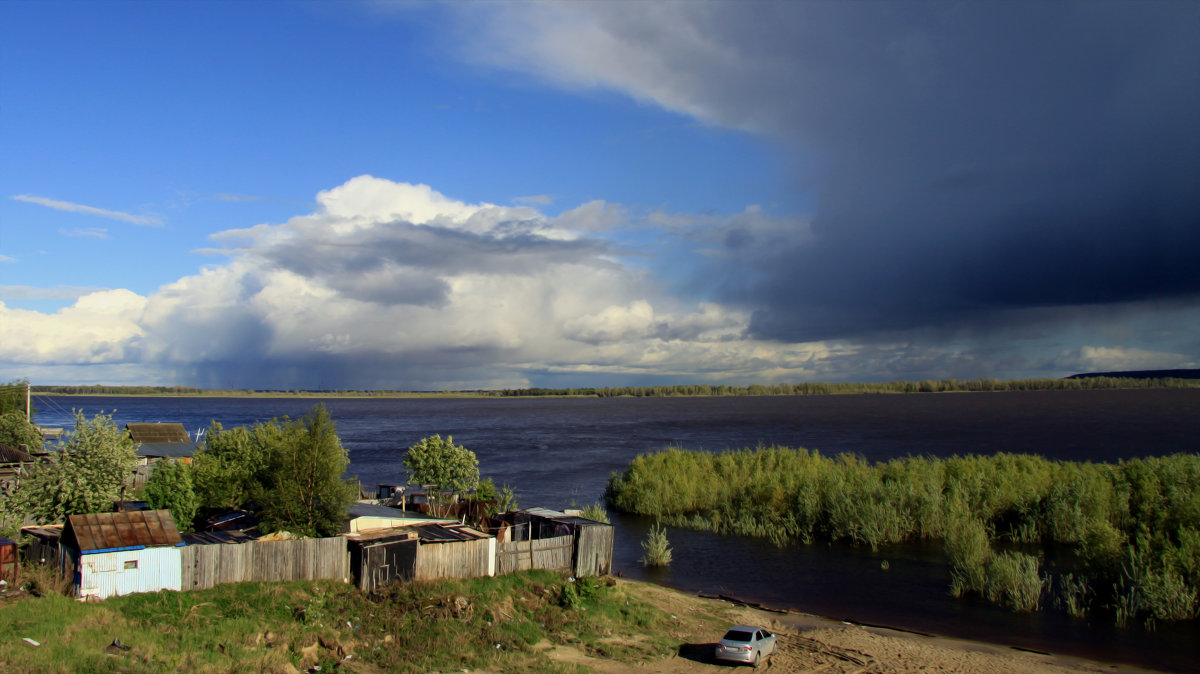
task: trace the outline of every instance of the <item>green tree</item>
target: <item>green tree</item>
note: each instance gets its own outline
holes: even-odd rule
[[[344,523],[348,506],[354,500],[357,490],[355,483],[343,478],[350,460],[336,433],[335,425],[323,404],[315,407],[302,420],[273,422],[256,437],[271,440],[263,449],[265,463],[255,488],[254,496],[261,509],[259,513],[260,522],[268,531],[285,530],[301,535],[329,536],[338,533]]]
[[[348,505],[355,499],[357,488],[343,477],[350,460],[336,433],[336,427],[324,405],[317,405],[303,419],[293,420],[285,417],[247,427],[223,428],[217,421],[211,424],[206,434],[206,446],[193,457],[193,478],[200,507],[222,511],[258,504],[261,526],[268,531],[286,530],[299,535],[333,535],[341,529]]]
[[[21,482],[17,489],[3,504],[6,514],[19,518],[28,515],[40,523],[51,523],[63,520],[67,515],[109,512],[124,490],[125,481],[136,463],[136,443],[121,429],[114,424],[110,415],[99,414],[88,420],[76,409],[73,430],[68,433],[60,451]]]
[[[451,435],[442,440],[441,435],[434,435],[422,439],[407,449],[403,462],[409,472],[411,481],[426,485],[435,485],[441,490],[448,490],[455,495],[464,495],[479,486],[478,460],[473,452],[460,445],[455,445]],[[431,495],[431,505],[440,512],[444,512],[453,501],[445,499],[440,492]]]
[[[180,531],[191,531],[198,504],[193,483],[191,467],[184,463],[169,459],[163,459],[154,465],[154,469],[145,485],[145,499],[155,509],[165,509],[170,511]]]
[[[16,379],[0,385],[0,414],[6,414],[10,412],[19,412],[23,418],[26,416],[27,390],[29,383],[28,379]]]
[[[205,435],[205,446],[193,456],[192,476],[200,507],[216,511],[225,511],[241,508],[251,501],[266,464],[266,448],[281,440],[281,429],[279,423],[257,424],[250,428],[240,426],[225,430],[219,422],[213,421]]]
[[[17,447],[22,444],[27,445],[29,451],[40,451],[43,447],[43,438],[35,425],[27,421],[23,411],[11,411],[0,414],[0,446]]]

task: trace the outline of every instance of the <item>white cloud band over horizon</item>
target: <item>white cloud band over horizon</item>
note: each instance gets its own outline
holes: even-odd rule
[[[749,308],[671,293],[672,284],[636,263],[645,250],[625,247],[619,233],[635,225],[657,230],[666,249],[695,251],[700,267],[676,271],[685,275],[703,274],[707,247],[735,232],[772,232],[782,224],[754,209],[725,217],[656,213],[637,217],[611,205],[586,204],[551,218],[532,208],[462,203],[425,186],[360,176],[317,195],[318,210],[278,224],[223,231],[213,236],[228,259],[142,296],[123,289],[91,291],[53,314],[0,306],[0,367],[16,376],[37,375],[38,382],[186,384],[212,388],[351,388],[458,389],[714,382],[734,384],[982,376],[1056,376],[1082,370],[1196,366],[1187,355],[1116,344],[1102,338],[1078,348],[1065,348],[1052,336],[1034,353],[997,343],[957,345],[953,335],[916,346],[912,335],[790,343],[751,337]],[[1103,321],[1080,313],[1077,323],[1059,329],[1103,332]],[[1152,322],[1158,314],[1144,307],[1130,307]],[[22,297],[39,295],[32,289],[17,289]]]

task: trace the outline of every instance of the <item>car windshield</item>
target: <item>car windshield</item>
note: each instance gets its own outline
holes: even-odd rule
[[[727,641],[750,642],[752,639],[752,633],[747,631],[739,630],[729,630],[722,639]]]

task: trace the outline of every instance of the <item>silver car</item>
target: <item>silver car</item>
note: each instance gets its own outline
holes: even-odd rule
[[[747,626],[734,626],[728,630],[724,636],[717,644],[715,648],[715,659],[720,660],[749,664],[756,667],[764,660],[775,653],[777,647],[776,636],[761,627]]]

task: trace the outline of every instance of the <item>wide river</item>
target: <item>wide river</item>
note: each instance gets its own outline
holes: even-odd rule
[[[516,486],[519,505],[561,508],[600,501],[607,477],[639,454],[673,446],[714,451],[774,444],[815,449],[827,455],[852,451],[874,461],[907,455],[1029,453],[1055,459],[1102,461],[1200,451],[1200,390],[1127,390],[738,398],[486,399],[339,399],[164,397],[35,397],[36,424],[69,428],[72,410],[112,413],[116,422],[181,422],[193,434],[215,419],[228,428],[282,416],[300,417],[318,401],[328,406],[351,460],[349,472],[367,486],[405,481],[401,459],[406,448],[428,434],[448,435],[477,454],[483,476]],[[1194,623],[1116,629],[1107,617],[1076,621],[1057,611],[1018,615],[981,601],[950,598],[948,573],[939,544],[893,546],[873,553],[867,548],[820,544],[779,549],[765,541],[670,529],[674,560],[668,569],[649,572],[636,563],[649,521],[617,516],[614,568],[625,575],[694,591],[722,593],[770,605],[844,619],[1178,671],[1200,671],[1200,625]]]

